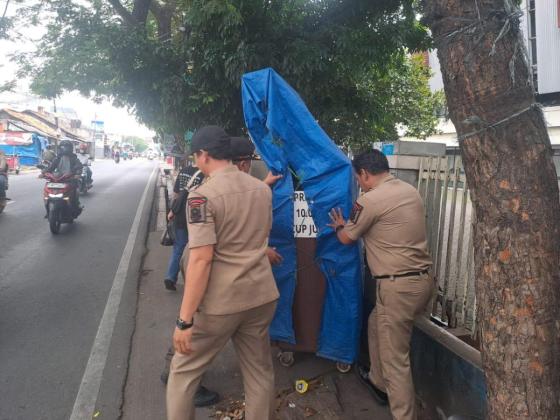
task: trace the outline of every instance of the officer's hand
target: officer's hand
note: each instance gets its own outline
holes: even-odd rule
[[[266,254],[269,260],[272,265],[277,265],[282,263],[283,261],[283,257],[277,252],[275,248],[269,247],[267,247],[266,252]]]
[[[174,217],[173,211],[169,211],[168,216],[168,220],[172,220]]]
[[[182,354],[188,355],[193,352],[191,345],[192,331],[192,327],[185,330],[181,330],[175,327],[173,338],[173,343],[175,351]]]
[[[277,175],[273,175],[272,172],[269,171],[263,182],[269,186],[271,186],[284,176],[280,175],[282,174]]]
[[[334,229],[335,231],[338,226],[344,227],[346,223],[344,219],[342,214],[342,210],[339,208],[334,208],[329,212],[329,216],[331,220],[331,223],[326,225]]]

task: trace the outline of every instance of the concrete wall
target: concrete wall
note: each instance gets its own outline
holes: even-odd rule
[[[536,0],[536,28],[538,85],[539,94],[544,94],[556,92],[560,92],[560,29],[558,26],[558,4],[557,0]]]
[[[427,420],[446,419],[454,415],[461,416],[466,419],[484,419],[486,410],[486,385],[478,351],[464,343],[427,319],[418,321],[412,337],[411,359],[414,381],[418,398],[422,407],[419,414],[419,420]]]

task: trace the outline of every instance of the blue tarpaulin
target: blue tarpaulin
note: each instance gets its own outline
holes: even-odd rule
[[[36,134],[32,134],[32,144],[26,144],[13,145],[5,144],[0,144],[0,150],[3,150],[8,156],[17,155],[19,158],[20,165],[29,166],[35,166],[40,162],[41,158],[42,150],[46,148],[48,140]]]
[[[284,175],[273,188],[273,225],[269,242],[284,256],[284,263],[273,268],[276,281],[281,295],[276,314],[270,329],[272,339],[294,344],[295,338],[292,317],[292,309],[296,284],[296,250],[293,229],[294,188],[290,169],[296,173],[306,197],[315,223],[318,229],[316,261],[325,278],[327,287],[317,354],[322,357],[346,363],[353,363],[357,356],[361,326],[362,270],[360,251],[358,244],[348,246],[340,244],[331,228],[326,225],[330,222],[328,214],[333,207],[341,207],[346,218],[349,214],[353,203],[353,174],[350,161],[327,135],[317,123],[298,94],[272,68],[244,74],[242,81],[242,93],[245,122],[259,153],[272,171]]]

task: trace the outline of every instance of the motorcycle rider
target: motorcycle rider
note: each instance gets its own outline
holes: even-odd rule
[[[92,175],[92,171],[90,167],[90,162],[91,158],[87,151],[88,146],[84,143],[82,143],[79,147],[79,153],[77,156],[78,160],[80,161],[82,165],[86,167],[87,176],[87,180],[86,181],[89,186],[93,183]]]
[[[6,201],[6,192],[8,185],[8,177],[7,179],[8,169],[9,169],[7,160],[5,157],[5,152],[2,150],[0,150],[0,201]]]
[[[49,166],[53,161],[56,158],[56,154],[54,149],[54,145],[50,144],[49,144],[45,150],[43,152],[42,157],[43,163],[45,166]]]
[[[53,161],[46,172],[55,174],[59,176],[68,174],[72,174],[76,176],[81,176],[82,168],[82,164],[74,152],[74,148],[72,142],[68,140],[63,140],[59,143],[58,150],[59,154]],[[72,203],[75,209],[77,210],[81,209],[77,184],[77,180],[75,177],[68,181],[68,182],[73,184],[74,187],[72,193]]]

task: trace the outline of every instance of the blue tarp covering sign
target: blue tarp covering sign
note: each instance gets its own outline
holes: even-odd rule
[[[294,171],[299,179],[318,231],[316,261],[326,279],[327,287],[317,354],[322,357],[346,363],[353,363],[357,356],[361,323],[362,275],[360,250],[358,245],[345,246],[339,243],[332,229],[326,225],[330,222],[328,214],[332,207],[342,207],[344,216],[348,218],[353,202],[353,175],[350,161],[319,126],[298,94],[272,68],[245,74],[242,79],[242,93],[245,122],[251,136],[260,154],[273,172],[284,174],[283,178],[274,186],[273,193],[274,218],[270,241],[284,257],[284,263],[273,268],[281,296],[271,330],[272,339],[295,344],[295,338],[292,319],[292,309],[296,280],[296,253],[293,227],[294,219],[294,188],[290,170]]]

